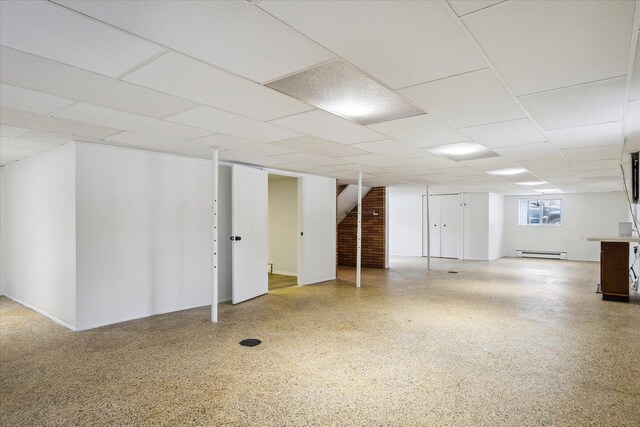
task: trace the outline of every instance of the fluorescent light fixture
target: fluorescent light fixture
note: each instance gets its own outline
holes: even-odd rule
[[[544,185],[548,183],[544,181],[528,181],[526,182],[519,182],[515,183],[518,185],[527,186],[533,186]]]
[[[322,64],[312,68],[267,84],[266,86],[336,115],[363,125],[377,123],[424,114],[424,112],[391,90],[385,87],[352,65],[341,60],[337,59]]]
[[[487,171],[488,174],[499,176],[509,176],[527,173],[527,170],[523,168],[506,168],[504,169],[500,169]]]
[[[540,193],[560,193],[563,191],[557,188],[539,188],[534,190]]]
[[[498,155],[480,144],[473,142],[462,142],[460,143],[448,144],[429,148],[429,151],[433,153],[450,159],[456,161],[481,159],[484,158],[495,157]]]

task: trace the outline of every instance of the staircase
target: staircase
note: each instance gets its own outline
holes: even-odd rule
[[[337,223],[339,224],[347,215],[358,203],[358,186],[352,184],[346,186],[339,194],[337,198]],[[362,198],[370,191],[371,187],[362,186]]]

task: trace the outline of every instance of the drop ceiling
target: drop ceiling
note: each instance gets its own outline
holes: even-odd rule
[[[489,1],[214,1],[56,1],[0,1],[0,165],[8,165],[75,140],[116,145],[194,157],[211,158],[213,147],[219,147],[221,160],[330,176],[351,184],[362,171],[365,185],[431,185],[434,191],[493,191],[505,194],[534,194],[542,188],[568,192],[621,191],[620,166],[632,151],[640,150],[640,1],[558,2]],[[305,90],[281,93],[276,82],[322,72],[330,64],[344,64],[408,106],[411,117],[370,122],[333,114],[298,98]],[[479,146],[492,154],[486,158],[446,157],[453,150]],[[526,169],[520,176],[491,175],[489,171],[508,168]],[[332,96],[348,95],[344,86],[328,84]],[[540,181],[541,185],[518,185]]]

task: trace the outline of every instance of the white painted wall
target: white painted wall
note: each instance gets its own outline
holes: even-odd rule
[[[298,179],[290,177],[269,180],[268,186],[269,242],[269,263],[273,263],[273,273],[294,276],[298,275],[298,239],[299,235],[298,188]]]
[[[76,252],[75,248],[76,238],[75,221],[76,217],[75,190],[75,144],[70,144],[0,168],[0,214],[1,255],[0,262],[2,293],[22,304],[40,312],[72,329],[76,327]]]
[[[488,257],[490,261],[505,256],[504,243],[505,217],[504,213],[505,205],[505,196],[494,193],[489,193],[489,219]]]
[[[422,195],[427,190],[418,190],[410,191],[403,189],[399,189],[392,187],[387,187],[388,204],[389,232],[388,234],[390,255],[412,256],[422,256]]]
[[[575,260],[582,260],[599,261],[600,245],[596,242],[587,242],[585,237],[594,236],[616,236],[618,232],[618,222],[628,221],[629,215],[629,210],[625,196],[623,192],[612,192],[608,193],[582,193],[540,197],[551,199],[563,199],[563,224],[559,226],[518,226],[518,200],[527,197],[523,196],[505,196],[505,252],[507,256],[516,256],[516,251],[520,249],[531,250],[566,251],[568,259]]]
[[[211,220],[212,216],[212,166],[210,161],[93,144],[77,144],[77,329],[86,329],[136,318],[211,304],[212,274],[211,254],[212,248]]]

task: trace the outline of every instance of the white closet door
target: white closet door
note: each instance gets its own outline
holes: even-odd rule
[[[232,234],[231,238],[232,242],[232,303],[236,304],[267,293],[268,289],[267,267],[268,263],[268,180],[267,173],[261,170],[237,165],[232,165]]]
[[[430,241],[430,251],[432,257],[440,257],[441,232],[440,213],[440,196],[429,196],[429,211],[430,233],[429,237]],[[427,221],[426,212],[427,208],[426,203],[427,196],[423,196],[423,256],[427,256]]]
[[[300,179],[300,210],[301,214],[300,225],[301,234],[300,239],[300,264],[298,283],[302,285],[336,279],[336,179],[316,176],[306,175]]]
[[[460,221],[460,200],[459,195],[445,195],[440,197],[440,220],[441,224],[440,245],[440,256],[446,258],[459,258],[459,250],[460,230],[461,226]]]

